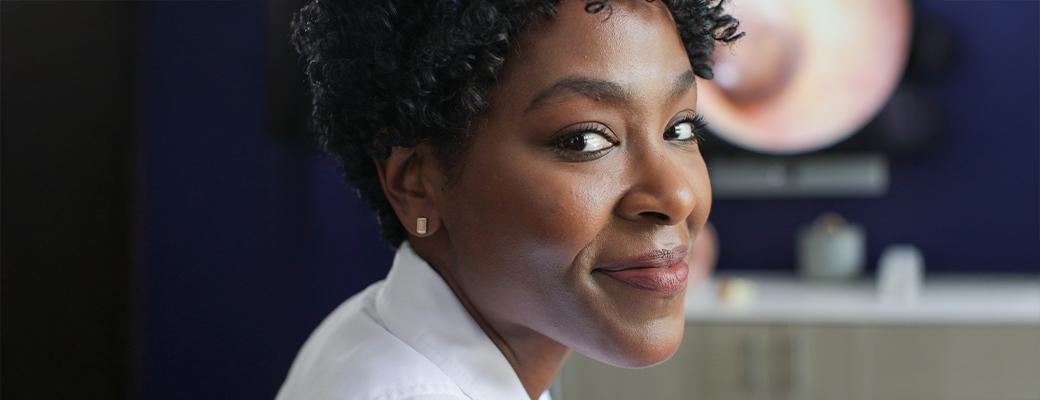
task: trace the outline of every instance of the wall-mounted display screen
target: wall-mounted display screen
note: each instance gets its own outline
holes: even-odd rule
[[[699,112],[705,116],[715,134],[735,146],[758,153],[774,155],[790,155],[811,152],[829,147],[856,133],[878,113],[900,81],[910,51],[912,20],[910,4],[905,0],[798,0],[786,1],[764,0],[737,0],[730,3],[732,12],[746,36],[730,46],[719,47],[715,54],[714,81],[699,80]]]

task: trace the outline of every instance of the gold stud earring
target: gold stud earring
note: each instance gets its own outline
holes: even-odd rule
[[[418,219],[417,217],[417,234],[421,235],[426,234],[427,230],[427,218],[423,217],[419,217]]]

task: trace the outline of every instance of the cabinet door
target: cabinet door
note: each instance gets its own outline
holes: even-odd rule
[[[690,378],[696,398],[708,400],[769,400],[774,384],[770,368],[774,351],[771,349],[770,330],[767,326],[747,325],[705,325],[703,326],[688,326],[690,333],[684,340],[684,345],[689,347],[686,354],[694,360]]]
[[[576,353],[572,354],[561,373],[560,383],[563,400],[611,400],[616,399],[663,400],[688,399],[711,400],[765,400],[769,398],[770,383],[768,373],[769,346],[768,329],[764,326],[709,326],[687,325],[682,345],[673,357],[660,365],[644,369],[626,369],[609,366]]]
[[[837,326],[792,326],[788,327],[777,327],[771,330],[771,336],[773,353],[771,371],[774,390],[774,398],[806,400],[866,400],[870,398],[870,338],[866,329],[859,327]]]
[[[985,400],[1040,399],[1040,327],[1032,326],[884,327],[873,328],[873,399],[898,400],[902,399]]]

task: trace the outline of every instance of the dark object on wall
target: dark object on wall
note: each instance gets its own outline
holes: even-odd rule
[[[956,44],[955,34],[949,23],[937,15],[923,10],[919,10],[915,12],[913,40],[910,57],[904,78],[919,82],[936,82],[946,77],[959,56]]]
[[[864,137],[870,140],[870,146],[896,157],[908,157],[934,148],[939,145],[948,130],[946,114],[930,89],[925,85],[910,82],[907,78],[902,83],[893,94],[886,105],[863,131]]]
[[[131,2],[2,2],[2,128],[4,145],[2,156],[3,204],[2,302],[3,306],[2,397],[10,399],[120,399],[132,397],[131,372],[132,274],[130,191],[132,172],[134,104],[133,73],[136,4]]]
[[[876,149],[895,157],[907,157],[933,150],[942,143],[949,129],[947,116],[935,94],[935,87],[946,77],[958,59],[955,35],[948,23],[938,16],[919,9],[915,12],[913,37],[910,56],[902,81],[885,106],[869,124],[843,147],[860,147]]]

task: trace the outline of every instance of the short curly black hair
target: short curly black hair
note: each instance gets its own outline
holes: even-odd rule
[[[361,5],[362,0],[312,0],[294,17],[292,43],[304,58],[313,96],[312,126],[318,133],[321,146],[341,163],[346,179],[375,212],[381,224],[383,239],[396,248],[408,235],[383,192],[373,158],[386,159],[393,146],[412,147],[428,139],[449,178],[460,161],[470,135],[469,122],[487,107],[486,93],[503,61],[511,42],[534,20],[555,18],[557,0],[381,0]],[[740,37],[737,21],[723,11],[722,0],[661,0],[671,11],[694,71],[701,78],[712,79],[711,57],[716,41],[729,43]],[[582,0],[588,13],[606,13],[608,19],[613,7],[608,1]]]

